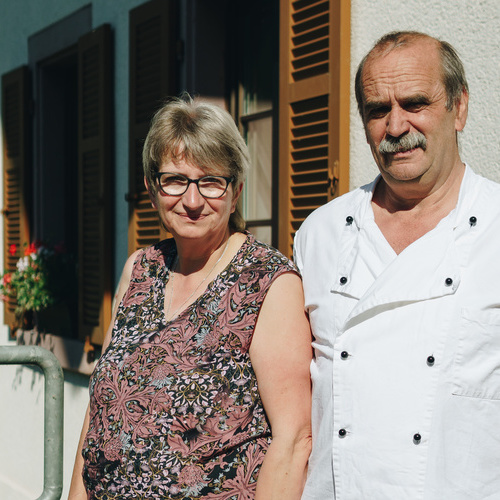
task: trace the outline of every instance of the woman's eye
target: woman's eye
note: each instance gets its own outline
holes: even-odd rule
[[[218,186],[223,184],[223,180],[217,177],[205,177],[201,179],[200,178],[200,183],[205,186]]]
[[[162,184],[167,185],[179,184],[183,184],[185,183],[185,179],[183,177],[177,176],[162,176]]]

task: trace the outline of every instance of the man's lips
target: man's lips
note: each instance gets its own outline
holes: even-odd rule
[[[384,156],[390,156],[394,157],[403,156],[407,156],[421,149],[420,147],[415,147],[417,148],[407,149],[400,151],[389,153],[384,153]]]

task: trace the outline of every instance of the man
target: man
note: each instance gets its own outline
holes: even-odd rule
[[[373,183],[343,196],[318,209],[303,223],[295,239],[295,259],[303,275],[306,303],[314,335],[315,358],[311,368],[313,384],[313,447],[303,499],[371,500],[432,499],[500,499],[500,186],[473,173],[460,159],[456,134],[465,127],[468,109],[468,88],[462,64],[451,46],[421,33],[401,32],[384,36],[361,62],[356,79],[356,95],[367,138],[380,173]]]

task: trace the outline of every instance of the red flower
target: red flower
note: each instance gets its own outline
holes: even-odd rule
[[[16,254],[17,250],[17,246],[15,244],[11,244],[9,247],[9,253],[12,257],[13,256]]]
[[[27,246],[24,252],[24,255],[27,256],[32,255],[30,254],[36,253],[37,249],[35,243],[31,243],[31,244]]]
[[[5,285],[11,283],[12,277],[11,273],[7,273],[9,274],[5,274],[3,278],[3,284]]]

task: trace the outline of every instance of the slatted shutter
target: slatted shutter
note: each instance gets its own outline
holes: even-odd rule
[[[129,229],[129,253],[154,243],[165,237],[165,233],[159,221],[156,210],[152,208],[143,180],[142,157],[142,147],[149,128],[152,116],[168,96],[176,95],[177,89],[177,58],[176,54],[177,34],[177,0],[154,0],[138,7],[130,12],[130,103],[129,126],[129,192],[126,197],[130,204]]]
[[[279,249],[288,255],[291,255],[294,234],[306,217],[316,208],[349,189],[349,98],[350,0],[280,0],[280,142],[279,146],[280,198],[280,216]]]
[[[83,339],[88,337],[92,343],[101,343],[111,317],[111,267],[112,245],[111,212],[112,188],[109,176],[113,168],[112,157],[112,82],[111,31],[109,25],[104,25],[81,37],[78,44],[79,111],[78,140],[79,230],[79,336]]]
[[[3,138],[3,183],[4,209],[3,249],[4,265],[6,270],[14,271],[18,260],[23,254],[23,246],[29,241],[28,207],[27,202],[30,198],[27,192],[30,177],[31,147],[31,125],[29,113],[30,93],[29,70],[24,66],[2,76],[2,114]],[[4,323],[12,325],[15,320],[15,301],[11,300],[5,304],[4,313]],[[16,245],[17,251],[12,254],[8,251],[11,245]]]

